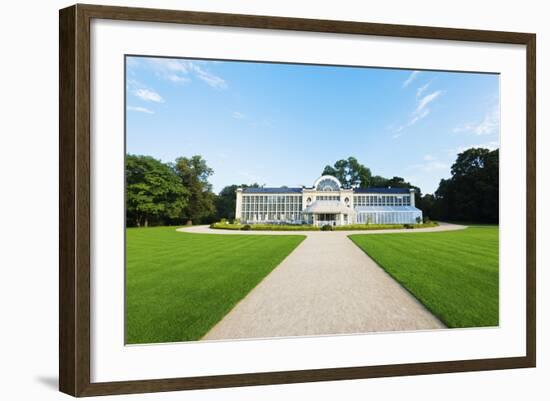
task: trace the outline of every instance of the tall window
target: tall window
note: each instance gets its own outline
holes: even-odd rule
[[[270,222],[296,222],[301,220],[302,200],[302,195],[284,195],[244,195],[242,208],[241,219],[245,222],[263,221]]]

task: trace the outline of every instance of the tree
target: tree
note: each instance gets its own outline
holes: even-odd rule
[[[492,151],[482,148],[471,148],[459,154],[451,169],[451,178],[441,180],[435,195],[434,218],[491,223],[498,223],[499,215],[499,149]]]
[[[215,211],[214,201],[215,196],[212,192],[212,186],[207,180],[213,173],[213,169],[210,168],[202,157],[198,155],[195,155],[190,158],[184,157],[177,158],[172,167],[179,178],[180,178],[182,186],[186,188],[189,193],[189,200],[186,206],[183,208],[182,217],[189,222],[196,221],[200,221],[214,215]]]
[[[187,205],[189,192],[182,186],[178,177],[169,166],[149,156],[127,155],[125,164],[126,184],[126,198],[127,220],[129,225],[142,226],[148,226],[152,220],[156,222],[171,219],[177,219]]]
[[[335,177],[340,181],[344,188],[358,187],[359,188],[365,188],[371,185],[371,181],[372,175],[370,169],[358,162],[356,158],[352,157],[348,157],[348,159],[339,160],[332,166],[326,165],[321,175],[331,175]]]
[[[435,196],[432,194],[426,194],[418,199],[416,202],[416,207],[422,210],[424,219],[433,219],[437,214],[435,207]]]
[[[381,176],[377,175],[372,177],[371,176],[370,186],[375,187],[385,187],[387,182],[387,179]]]

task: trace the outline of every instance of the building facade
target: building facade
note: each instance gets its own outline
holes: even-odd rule
[[[326,175],[318,178],[312,187],[291,188],[287,187],[271,188],[239,188],[236,192],[236,218],[247,224],[304,224],[319,225],[376,224],[413,224],[422,221],[422,211],[415,207],[414,189],[404,188],[353,188],[349,189],[343,188],[338,179],[332,176]]]

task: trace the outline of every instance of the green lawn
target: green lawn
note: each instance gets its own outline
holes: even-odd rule
[[[449,327],[480,327],[497,326],[499,322],[499,274],[498,253],[499,247],[498,226],[473,226],[464,230],[444,232],[405,234],[351,235],[350,239],[363,250],[437,316]]]
[[[176,232],[174,227],[156,227],[152,228],[129,228],[126,234],[126,343],[130,344],[198,340],[223,317],[293,250],[304,240],[305,236],[213,235]]]

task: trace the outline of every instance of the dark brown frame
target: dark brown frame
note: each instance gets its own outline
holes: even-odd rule
[[[60,35],[59,104],[60,143],[59,200],[59,255],[60,259],[59,316],[59,390],[74,396],[84,396],[165,391],[353,379],[532,367],[536,366],[536,269],[535,262],[536,240],[536,133],[535,129],[536,111],[536,34],[505,32],[323,20],[135,8],[87,5],[79,4],[60,10],[59,18]],[[307,370],[127,381],[90,383],[90,22],[92,18],[105,19],[301,31],[465,41],[526,45],[527,89],[527,189],[526,292],[526,356],[501,358]]]

